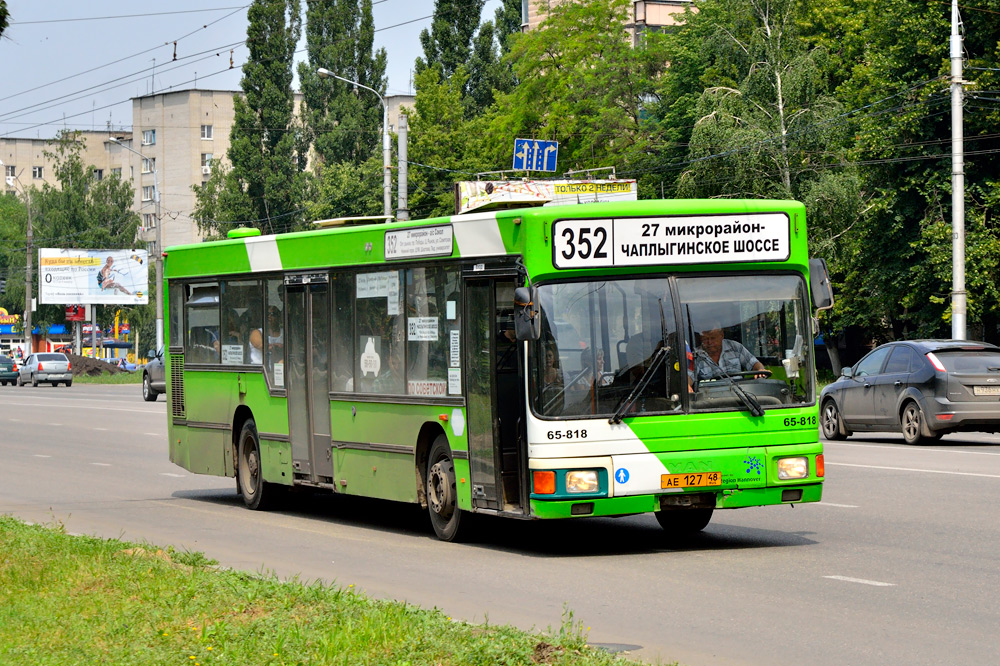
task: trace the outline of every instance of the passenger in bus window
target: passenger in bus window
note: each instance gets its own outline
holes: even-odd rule
[[[695,353],[695,380],[700,381],[721,377],[720,368],[727,374],[737,374],[754,370],[763,371],[756,377],[766,377],[764,365],[739,342],[725,338],[721,327],[713,326],[701,332],[700,344]]]

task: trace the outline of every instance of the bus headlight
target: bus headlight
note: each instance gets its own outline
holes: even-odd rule
[[[581,471],[568,471],[566,474],[566,493],[591,493],[599,491],[599,483],[598,472],[595,470],[585,470]]]
[[[777,460],[778,478],[782,480],[799,479],[808,477],[808,462],[807,457],[801,457],[796,457],[782,458]]]

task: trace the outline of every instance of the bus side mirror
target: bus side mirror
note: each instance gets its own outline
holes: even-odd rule
[[[818,310],[832,309],[834,303],[834,299],[825,259],[819,258],[813,258],[809,260],[810,280],[810,289],[814,307]]]
[[[514,314],[515,334],[518,341],[537,340],[541,337],[540,316],[537,304],[537,288],[520,287],[514,290]]]

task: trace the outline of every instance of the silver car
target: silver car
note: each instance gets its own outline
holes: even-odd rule
[[[61,382],[68,386],[72,386],[73,376],[70,361],[64,353],[35,353],[28,356],[20,366],[17,381],[18,386],[26,386],[29,382],[36,387],[41,383],[49,383],[56,386]]]
[[[147,356],[149,359],[143,370],[142,394],[144,401],[155,401],[158,395],[166,391],[165,380],[165,372],[164,351],[163,347],[154,352],[151,349]]]

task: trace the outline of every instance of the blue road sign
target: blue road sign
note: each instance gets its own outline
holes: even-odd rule
[[[615,477],[618,483],[621,484],[627,483],[630,477],[629,471],[625,468],[618,468],[615,473]]]
[[[556,168],[558,149],[558,142],[515,138],[513,161],[513,170],[556,172]]]

